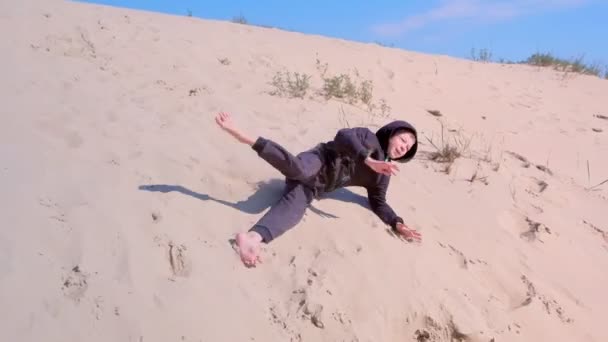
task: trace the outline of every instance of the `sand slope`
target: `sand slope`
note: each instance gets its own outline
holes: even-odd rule
[[[603,341],[607,341],[608,286],[608,183],[588,190],[608,177],[608,121],[596,115],[608,116],[608,81],[525,66],[487,64],[244,25],[60,1],[28,1],[0,3],[1,75],[0,165],[2,224],[0,231],[0,341]],[[375,129],[395,117],[410,120],[421,130],[421,154],[392,180],[388,203],[424,236],[422,245],[409,245],[393,237],[366,206],[365,192],[354,187],[313,203],[301,224],[265,248],[263,266],[245,269],[228,242],[235,233],[249,229],[281,192],[281,175],[214,126],[213,116],[220,110],[230,111],[242,128],[278,141],[295,153],[332,138],[338,128],[362,124]],[[373,80],[373,103],[383,100],[391,109],[388,115],[314,94],[322,87],[319,68],[327,63],[327,75],[350,73],[355,80]],[[280,69],[311,74],[311,89],[304,99],[270,95],[272,78]],[[446,138],[471,143],[451,167],[425,159],[434,149],[425,136],[439,144],[442,124]],[[443,116],[433,117],[426,109],[440,110]]]

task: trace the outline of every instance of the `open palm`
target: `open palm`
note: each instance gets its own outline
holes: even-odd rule
[[[229,132],[235,131],[234,130],[234,124],[229,114],[225,112],[219,112],[215,119],[217,124],[223,129]]]
[[[388,162],[376,160],[372,159],[373,158],[368,158],[365,162],[371,169],[378,173],[379,173],[387,175],[396,175],[399,170],[399,168],[395,164]]]
[[[402,237],[409,242],[421,242],[422,238],[421,239],[421,234],[415,230],[410,228],[404,224],[402,223],[397,223],[396,229],[400,236]]]

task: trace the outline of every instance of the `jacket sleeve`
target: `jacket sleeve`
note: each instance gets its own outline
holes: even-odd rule
[[[334,143],[338,151],[353,156],[357,162],[365,160],[371,152],[369,140],[376,137],[368,128],[356,127],[354,128],[345,128],[338,131],[334,139]]]
[[[390,178],[390,176],[382,175],[377,183],[367,189],[370,206],[373,212],[386,224],[390,226],[394,230],[396,227],[397,222],[404,223],[403,219],[397,215],[391,207],[386,201],[386,194]]]

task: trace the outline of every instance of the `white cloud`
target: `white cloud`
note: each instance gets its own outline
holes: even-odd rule
[[[389,36],[401,35],[429,25],[435,23],[448,20],[462,20],[464,19],[482,21],[498,21],[508,19],[527,14],[539,12],[554,9],[579,6],[588,2],[588,0],[441,0],[438,6],[425,12],[408,16],[400,21],[392,23],[384,23],[372,27],[372,31],[380,35]]]

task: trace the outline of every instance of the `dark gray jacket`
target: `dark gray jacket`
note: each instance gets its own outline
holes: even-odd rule
[[[364,160],[369,156],[377,160],[388,160],[387,153],[389,138],[395,133],[401,130],[407,130],[413,133],[416,138],[414,145],[404,156],[396,161],[404,163],[409,161],[415,156],[418,146],[417,130],[408,122],[397,120],[382,127],[375,133],[364,127],[347,128],[339,130],[333,140],[319,145],[314,149],[322,159],[323,167],[316,178],[314,186],[316,197],[342,187],[359,186],[366,188],[371,209],[385,224],[389,225],[394,229],[397,222],[403,223],[403,219],[397,215],[386,201],[386,196],[391,176],[380,174],[374,171],[365,164]]]

